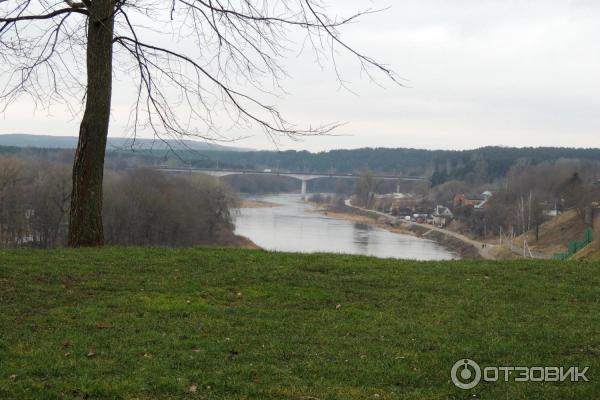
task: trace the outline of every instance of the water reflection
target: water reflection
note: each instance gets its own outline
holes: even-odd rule
[[[409,236],[392,233],[382,229],[363,224],[331,218],[315,212],[312,208],[301,200],[300,195],[287,194],[256,197],[252,198],[279,204],[280,207],[241,209],[236,221],[236,233],[247,237],[263,248],[276,251],[309,252],[327,252],[370,255],[385,258],[399,258],[425,260],[443,260],[456,258],[456,256],[434,242]]]
[[[372,235],[372,227],[366,224],[360,223],[354,223],[353,227],[354,229],[353,233],[354,243],[362,250],[361,254],[369,254],[369,245],[370,239]]]

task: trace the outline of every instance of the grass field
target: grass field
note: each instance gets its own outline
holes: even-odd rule
[[[403,262],[351,256],[278,254],[252,250],[194,249],[185,250],[108,248],[102,250],[0,251],[0,399],[291,399],[597,399],[600,395],[600,267],[599,263],[516,262]],[[483,383],[468,392],[454,387],[450,379],[450,368],[460,358],[470,358],[485,366],[589,366],[588,383]]]

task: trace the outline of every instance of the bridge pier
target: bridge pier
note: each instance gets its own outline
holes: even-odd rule
[[[349,179],[357,179],[359,175],[351,174],[332,174],[297,172],[283,172],[267,170],[260,171],[227,169],[223,170],[198,169],[184,168],[167,168],[162,167],[154,169],[167,173],[200,173],[211,176],[218,177],[222,177],[230,175],[252,175],[275,176],[284,176],[300,180],[301,182],[301,194],[304,199],[307,193],[307,182],[311,180],[322,178]],[[397,184],[396,190],[400,192],[400,181],[427,181],[425,177],[411,176],[388,176],[384,175],[380,176],[375,175],[374,178],[389,181],[395,181]]]

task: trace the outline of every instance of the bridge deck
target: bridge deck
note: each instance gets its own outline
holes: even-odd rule
[[[167,172],[180,173],[202,173],[214,176],[241,175],[260,175],[281,176],[285,176],[301,180],[309,180],[323,178],[350,179],[355,179],[359,177],[359,174],[320,173],[271,171],[241,170],[230,170],[222,169],[218,170],[210,169],[194,169],[172,168],[157,168],[156,170]],[[374,178],[382,180],[390,180],[397,181],[401,180],[408,181],[419,181],[426,180],[426,178],[417,176],[405,176],[383,175],[373,175]]]

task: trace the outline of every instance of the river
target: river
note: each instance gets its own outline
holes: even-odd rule
[[[278,195],[252,196],[252,200],[264,201],[277,204],[277,207],[263,208],[242,208],[236,219],[236,234],[247,237],[259,246],[267,250],[310,253],[321,252],[367,255],[385,258],[424,260],[447,260],[459,257],[433,241],[391,232],[372,226],[328,217],[315,211],[312,206],[302,201],[300,194],[276,194]]]

